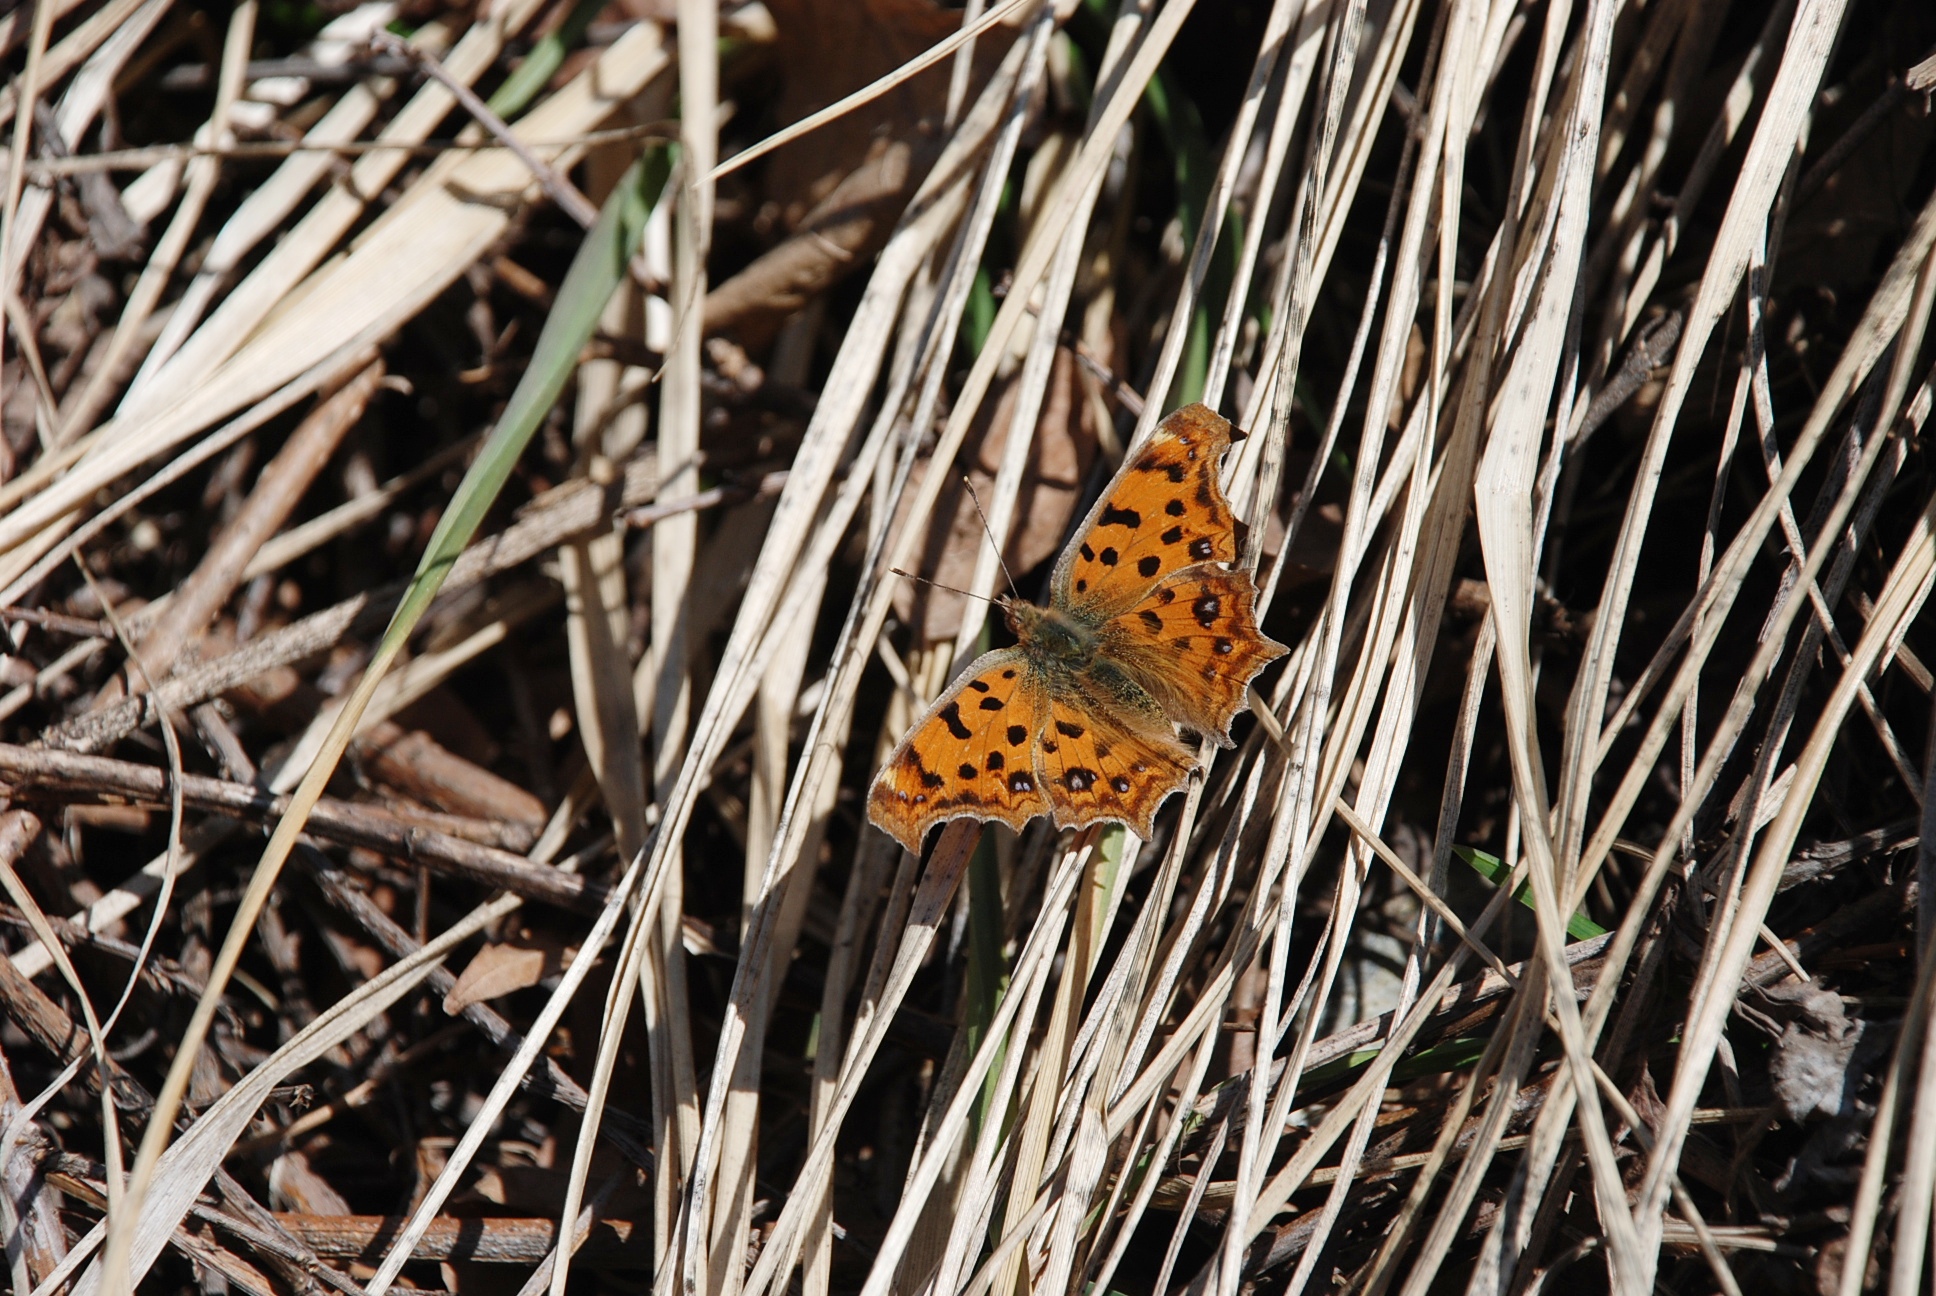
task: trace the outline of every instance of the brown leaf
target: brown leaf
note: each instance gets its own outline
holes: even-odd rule
[[[1080,399],[1072,356],[1059,350],[1019,492],[1013,524],[1004,544],[1003,561],[1017,579],[1059,552],[1081,498],[1085,479],[1096,456],[1098,439],[1088,404]],[[1015,386],[1011,383],[994,406],[992,416],[978,420],[980,442],[947,469],[953,479],[942,487],[929,528],[927,545],[915,570],[942,584],[965,586],[989,542],[980,513],[959,480],[962,462],[982,501],[989,501],[1013,418]],[[916,626],[917,646],[954,638],[961,623],[964,599],[952,592],[907,582],[896,597],[897,615]],[[934,468],[930,462],[915,465],[915,477]]]
[[[303,1152],[292,1150],[281,1154],[271,1165],[269,1175],[271,1199],[278,1209],[295,1211],[314,1216],[344,1216],[352,1213],[348,1202],[334,1186],[313,1168]]]
[[[481,948],[458,977],[443,1003],[445,1012],[454,1016],[472,1004],[488,1001],[537,984],[546,977],[557,973],[562,965],[562,947],[543,939],[525,936],[513,941],[490,943]]]
[[[706,330],[731,330],[751,347],[763,347],[778,323],[847,274],[868,264],[939,153],[952,60],[945,60],[774,153],[765,165],[764,191],[778,211],[778,227],[793,234],[709,293],[705,305]],[[776,0],[768,6],[780,37],[774,44],[782,85],[775,116],[783,124],[794,123],[875,81],[959,29],[961,13],[923,0]],[[1011,44],[1013,30],[999,23],[976,41],[968,92],[972,95]]]
[[[782,85],[775,116],[782,123],[795,123],[890,72],[961,28],[961,12],[924,0],[773,0],[767,5],[777,29]],[[773,154],[766,173],[767,193],[783,206],[785,226],[792,228],[868,155],[877,134],[885,128],[901,139],[922,133],[922,122],[939,118],[945,102],[952,60],[946,60]],[[976,85],[1007,49],[1013,31],[1000,26],[976,41]]]

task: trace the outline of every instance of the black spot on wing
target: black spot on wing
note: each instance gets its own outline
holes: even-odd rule
[[[957,772],[960,778],[967,780],[972,780],[980,773],[972,763],[964,762],[959,767]]]
[[[1140,575],[1145,578],[1153,578],[1161,568],[1161,559],[1154,555],[1150,555],[1138,560],[1137,568]]]
[[[1173,545],[1181,542],[1184,534],[1183,529],[1179,526],[1173,526],[1161,534],[1160,538],[1161,542],[1167,545]]]
[[[1107,547],[1102,550],[1098,556],[1100,562],[1104,565],[1114,567],[1119,560],[1119,553],[1112,547]]]
[[[961,720],[959,702],[950,702],[938,711],[937,715],[946,725],[952,736],[959,740],[968,740],[973,734]]]
[[[980,709],[987,711],[997,711],[1002,710],[1005,704],[1003,700],[989,695],[980,699]]]
[[[985,765],[988,772],[997,772],[1003,769],[1005,765],[1005,759],[1001,751],[990,751],[987,755]]]
[[[1213,651],[1218,655],[1229,655],[1234,649],[1234,644],[1230,639],[1218,637],[1214,642]]]
[[[1028,773],[1023,771],[1016,771],[1010,775],[1008,782],[1009,790],[1014,793],[1026,793],[1034,790],[1034,784],[1032,776]]]
[[[1203,537],[1191,542],[1188,548],[1188,552],[1192,558],[1201,561],[1206,561],[1214,557],[1214,544],[1209,538]]]
[[[1098,526],[1121,526],[1133,531],[1140,527],[1142,519],[1139,512],[1133,509],[1120,508],[1112,503],[1105,507],[1098,520]]]
[[[1159,633],[1163,627],[1163,620],[1156,612],[1144,608],[1138,615],[1147,628],[1153,633]]]
[[[1120,774],[1109,780],[1113,789],[1120,794],[1127,794],[1131,789],[1131,782]]]
[[[942,786],[946,780],[927,769],[918,755],[911,750],[907,753],[906,760],[915,771],[922,785],[928,788],[937,788]]]
[[[983,680],[978,678],[969,680],[969,687],[973,688],[977,692],[985,694],[989,692],[991,686]]]
[[[1063,777],[1066,786],[1073,792],[1081,793],[1087,791],[1092,786],[1096,779],[1095,772],[1080,768],[1074,768],[1066,771]]]
[[[1091,547],[1085,542],[1080,546],[1079,551],[1082,558],[1087,561],[1094,561],[1095,554]]]
[[[1186,511],[1186,507],[1180,499],[1170,499],[1165,506],[1165,513],[1172,517],[1181,517]]]
[[[1086,731],[1084,727],[1074,722],[1058,719],[1055,723],[1055,727],[1063,736],[1074,739],[1082,737]]]
[[[1192,613],[1199,624],[1208,629],[1214,625],[1220,614],[1220,600],[1215,594],[1206,593],[1192,603]]]
[[[1021,725],[1012,725],[1007,728],[1006,735],[1010,746],[1019,746],[1027,739],[1028,735],[1026,728]]]

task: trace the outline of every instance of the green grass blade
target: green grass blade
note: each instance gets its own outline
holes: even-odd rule
[[[670,169],[670,149],[656,147],[626,171],[574,258],[540,334],[528,366],[505,409],[458,488],[433,535],[382,643],[381,653],[410,632],[495,501],[514,466],[574,373],[580,352],[592,336],[604,307],[624,275]]]
[[[512,119],[538,95],[562,66],[569,52],[580,43],[594,18],[606,7],[606,0],[579,0],[572,10],[554,30],[538,41],[517,68],[488,100],[488,106],[506,120]]]
[[[1502,885],[1512,871],[1497,857],[1468,847],[1454,846],[1454,853],[1494,886]],[[1594,922],[1583,913],[1577,913],[1568,919],[1567,928],[1569,936],[1575,941],[1590,939],[1606,934],[1607,930]],[[1523,883],[1514,893],[1514,899],[1529,909],[1534,906],[1529,883]]]
[[[157,1098],[133,1168],[122,1219],[111,1224],[104,1263],[111,1290],[124,1289],[134,1220],[138,1219],[217,1008],[276,880],[379,684],[501,490],[519,456],[565,387],[606,303],[623,276],[670,171],[668,149],[654,149],[627,170],[575,256],[521,382],[445,512],[376,651],[289,800],[251,876]]]

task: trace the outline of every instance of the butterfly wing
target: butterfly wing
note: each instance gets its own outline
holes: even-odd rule
[[[961,817],[1001,821],[1019,830],[1033,816],[1050,813],[1035,762],[1034,744],[1047,720],[1047,697],[1021,652],[1001,649],[978,658],[913,727],[884,764],[871,789],[868,807],[869,819],[917,854],[928,829],[940,821]]]
[[[1255,587],[1246,572],[1211,565],[1185,568],[1159,583],[1135,607],[1106,624],[1102,632],[1103,651],[1148,692],[1171,718],[1227,745],[1230,720],[1244,705],[1249,682],[1265,666],[1288,650],[1262,634],[1255,617]]]
[[[1049,723],[1040,737],[1041,768],[1057,826],[1080,826],[1099,821],[1120,821],[1147,840],[1155,813],[1167,796],[1186,782],[1194,764],[1192,752],[1168,732],[1140,731],[1116,722],[1107,709],[1055,693],[1049,700]]]
[[[1219,485],[1219,463],[1232,441],[1231,424],[1205,406],[1193,403],[1166,417],[1146,444],[1119,469],[1057,565],[1051,584],[1053,602],[1100,620],[1136,605],[1171,573],[1205,562],[1231,563],[1236,557],[1233,513]]]

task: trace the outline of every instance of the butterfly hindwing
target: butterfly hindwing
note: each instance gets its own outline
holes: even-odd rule
[[[1056,600],[1075,609],[1094,608],[1105,614],[1133,604],[1170,573],[1204,562],[1232,563],[1236,556],[1233,515],[1219,484],[1219,464],[1233,437],[1228,422],[1203,405],[1191,405],[1172,413],[1116,474],[1057,565],[1052,584]]]
[[[1121,821],[1147,840],[1160,803],[1187,780],[1194,763],[1191,751],[1168,734],[1140,733],[1115,723],[1102,708],[1080,704],[1057,694],[1049,702],[1049,722],[1041,737],[1041,769],[1058,826],[1081,826],[1101,820]]]
[[[957,816],[1000,821],[1019,829],[1032,817],[1050,812],[1034,763],[1034,743],[1046,719],[1045,697],[1021,652],[1012,649],[991,652],[976,660],[924,715],[885,762],[869,793],[869,818],[917,854],[929,826]]]
[[[1165,579],[1134,607],[1104,626],[1106,652],[1149,693],[1170,717],[1225,744],[1231,719],[1244,705],[1249,682],[1262,668],[1288,650],[1262,634],[1255,617],[1255,589],[1247,573],[1213,565],[1186,568]]]

